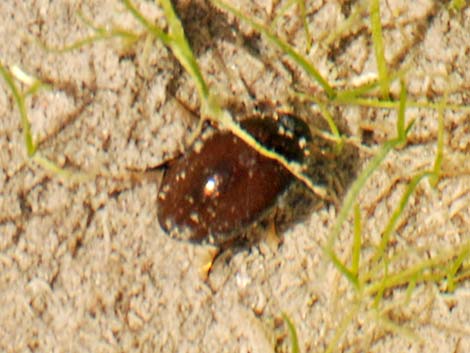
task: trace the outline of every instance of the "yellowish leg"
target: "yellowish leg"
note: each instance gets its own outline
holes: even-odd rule
[[[200,248],[197,255],[198,259],[198,273],[200,277],[203,281],[207,281],[210,272],[213,266],[215,258],[216,258],[220,250],[216,247],[211,246],[209,247],[204,247]]]
[[[270,219],[265,239],[265,242],[269,248],[272,252],[276,252],[278,249],[281,242],[281,240],[277,232],[275,224],[274,219]]]

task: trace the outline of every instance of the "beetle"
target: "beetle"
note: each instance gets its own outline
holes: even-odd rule
[[[291,185],[295,178],[286,168],[277,161],[263,155],[231,132],[211,128],[202,133],[184,154],[167,163],[158,194],[158,220],[164,231],[174,238],[199,243],[221,246],[238,238],[244,229],[260,220],[275,206],[278,199]],[[289,161],[303,163],[308,153],[308,144],[312,139],[308,125],[302,120],[291,114],[281,113],[273,117],[263,116],[253,116],[242,120],[239,125],[257,140],[264,147],[279,154]]]

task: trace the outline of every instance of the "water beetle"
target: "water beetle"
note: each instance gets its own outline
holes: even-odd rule
[[[229,131],[212,130],[203,133],[185,154],[171,161],[167,164],[158,195],[158,219],[162,228],[174,238],[202,243],[221,245],[234,239],[248,226],[256,222],[272,208],[281,194],[287,190],[295,178],[285,167],[275,160],[265,157]],[[306,147],[312,138],[308,127],[305,122],[291,114],[279,114],[274,117],[250,117],[241,121],[240,126],[254,137],[259,143],[281,155],[290,161],[303,162],[307,151]]]

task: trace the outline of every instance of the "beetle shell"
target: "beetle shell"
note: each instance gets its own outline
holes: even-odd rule
[[[158,220],[163,229],[173,237],[179,239],[220,245],[236,238],[241,231],[258,220],[276,203],[277,199],[289,186],[294,179],[290,172],[275,160],[263,156],[229,131],[214,131],[210,134],[205,133],[194,143],[190,150],[180,157],[169,162],[162,181],[158,196]],[[301,120],[291,115],[283,114],[276,119],[256,117],[243,120],[239,125],[264,146],[282,155],[289,160],[303,162],[306,142],[312,139],[307,125]]]

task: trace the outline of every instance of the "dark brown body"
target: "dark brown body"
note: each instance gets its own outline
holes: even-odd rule
[[[158,196],[158,219],[163,229],[171,235],[179,239],[216,244],[222,244],[234,238],[238,232],[256,221],[276,203],[278,196],[288,188],[294,178],[289,171],[276,161],[263,156],[230,132],[221,132],[215,131],[209,136],[199,139],[186,154],[170,162],[164,175]],[[281,121],[269,118],[251,118],[242,121],[241,126],[266,147],[277,152],[290,160],[302,162],[304,153],[298,132],[302,131],[302,138],[310,138],[308,128],[303,122],[300,130],[296,132],[289,126],[283,125]],[[294,117],[284,116],[286,122],[292,126]]]

